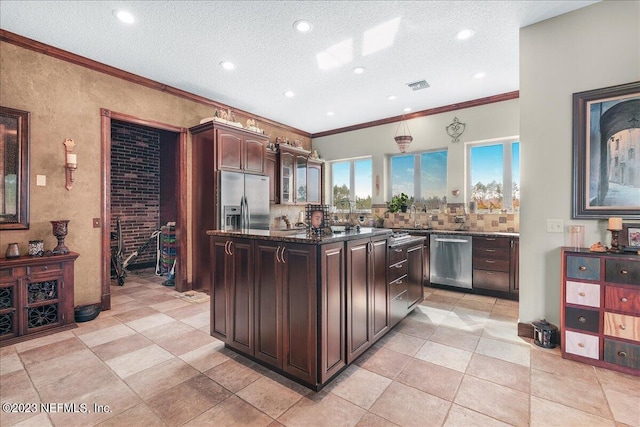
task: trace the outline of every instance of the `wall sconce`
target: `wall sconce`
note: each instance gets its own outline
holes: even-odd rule
[[[463,134],[465,130],[466,124],[459,122],[458,118],[454,116],[453,122],[446,127],[447,134],[452,138],[452,143],[456,143],[459,142],[459,137]]]
[[[65,147],[65,163],[66,185],[66,189],[69,190],[72,188],[72,184],[74,180],[74,172],[77,168],[77,155],[73,153],[73,149],[75,145],[74,141],[71,139],[66,139],[63,143]]]

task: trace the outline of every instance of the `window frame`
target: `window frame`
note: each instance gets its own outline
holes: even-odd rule
[[[387,187],[387,200],[391,200],[393,196],[393,174],[392,159],[395,157],[400,157],[413,156],[413,166],[414,170],[413,179],[413,195],[409,195],[409,199],[415,203],[416,199],[416,194],[421,194],[423,185],[421,180],[422,172],[422,165],[421,158],[423,154],[428,153],[446,152],[447,159],[446,166],[446,182],[444,196],[445,196],[448,189],[449,181],[449,149],[448,145],[443,147],[440,147],[406,153],[396,153],[387,155],[387,160],[389,175],[389,183]],[[422,203],[422,196],[419,197],[420,203]],[[433,209],[430,211],[435,211],[438,209]]]
[[[471,152],[472,148],[500,145],[503,145],[503,178],[502,176],[503,196],[502,209],[509,213],[518,213],[520,208],[513,208],[513,144],[516,143],[520,144],[520,136],[515,136],[479,141],[465,143],[465,161],[466,165],[465,172],[466,191],[465,198],[465,204],[467,204],[472,200],[473,188],[474,184],[471,179],[471,173],[472,165]],[[490,209],[483,209],[481,210],[476,210],[476,213],[488,213]]]
[[[329,201],[329,205],[332,209],[335,207],[334,194],[333,190],[335,183],[333,169],[334,164],[339,163],[350,163],[349,194],[354,196],[353,201],[350,197],[349,201],[354,203],[353,212],[360,213],[371,213],[373,209],[356,209],[355,204],[355,185],[356,187],[355,165],[357,161],[368,160],[371,162],[371,181],[370,194],[373,201],[373,191],[374,187],[373,178],[373,156],[370,155],[366,156],[362,156],[350,158],[338,159],[328,161],[330,173]],[[335,213],[349,213],[349,209],[339,209],[335,208]]]

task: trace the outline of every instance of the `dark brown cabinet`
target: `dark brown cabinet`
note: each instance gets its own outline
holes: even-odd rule
[[[269,178],[269,200],[271,204],[275,204],[279,203],[279,184],[278,186],[279,178],[279,172],[277,152],[268,150],[265,159],[265,173]]]
[[[279,163],[278,174],[278,186],[276,193],[280,204],[292,204],[321,203],[322,197],[322,170],[323,160],[309,158],[309,152],[303,149],[283,144],[278,144],[278,159]]]
[[[385,236],[368,238],[348,241],[346,245],[347,255],[346,265],[347,273],[347,363],[350,363],[366,350],[380,337],[386,333],[389,328],[389,321],[387,285],[387,240]]]
[[[416,244],[410,244],[407,248],[407,265],[408,263],[407,284],[408,312],[412,310],[418,304],[423,301],[424,297],[423,278],[423,272],[424,268],[423,264],[424,260],[423,251],[423,242],[421,241]]]
[[[216,132],[217,152],[217,168],[220,170],[241,171],[251,173],[260,174],[264,174],[264,164],[266,153],[266,144],[269,138],[261,136],[255,136],[247,132],[223,127],[217,127],[215,131]]]
[[[212,257],[213,273],[211,283],[211,334],[226,342],[229,346],[244,352],[252,354],[254,345],[253,334],[253,316],[254,296],[253,269],[246,267],[254,265],[253,258],[252,241],[245,239],[231,239],[226,238],[212,240]]]
[[[207,122],[190,128],[190,132],[192,136],[192,180],[194,189],[192,199],[193,230],[192,241],[192,263],[193,279],[192,288],[197,289],[207,289],[212,272],[210,262],[209,241],[206,231],[218,228],[219,210],[217,204],[217,176],[219,170],[227,170],[245,172],[255,174],[264,174],[266,170],[266,148],[269,137],[215,122]]]
[[[50,257],[36,257],[24,256],[13,259],[0,259],[0,344],[7,345],[55,332],[75,327],[74,302],[74,261],[80,254],[71,253]]]
[[[507,237],[473,237],[473,287],[474,291],[483,290],[494,292],[498,292],[502,296],[514,298],[517,297],[517,278],[518,260],[517,247],[514,242],[518,240]]]

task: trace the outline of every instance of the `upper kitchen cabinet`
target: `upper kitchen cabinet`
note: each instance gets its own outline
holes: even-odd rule
[[[279,199],[280,195],[278,189],[279,188],[278,184],[280,176],[279,174],[278,159],[277,152],[274,150],[267,149],[265,160],[265,173],[269,178],[269,200],[271,204],[279,203]]]
[[[284,204],[296,204],[321,203],[322,167],[322,162],[316,159],[309,159],[310,152],[306,150],[282,144],[280,144],[278,149],[279,153],[280,174],[279,203]]]
[[[215,125],[216,138],[217,142],[217,166],[219,170],[241,171],[259,174],[263,174],[265,170],[264,166],[266,154],[266,146],[268,142],[268,137],[260,135],[256,135],[246,132]]]

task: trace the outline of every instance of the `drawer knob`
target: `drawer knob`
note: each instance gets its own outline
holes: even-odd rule
[[[625,358],[627,355],[628,354],[624,351],[620,351],[616,354],[618,354],[618,356]]]
[[[400,269],[402,268],[402,264],[396,264],[395,267],[396,269]]]
[[[626,326],[624,325],[620,325],[620,329],[622,330],[626,330]]]
[[[626,270],[622,270],[621,269],[620,274],[625,275],[629,274],[628,273],[628,271]]]
[[[582,297],[585,297],[586,296],[585,292],[579,292],[579,293],[578,295]]]
[[[48,270],[48,266],[43,266],[43,270],[47,271]]]
[[[623,297],[619,300],[624,303],[628,302],[628,299],[625,297]]]
[[[579,322],[584,324],[585,322],[586,324],[587,320],[584,316],[579,316],[578,319]]]
[[[579,269],[581,271],[586,271],[587,267],[583,266],[580,266]]]
[[[585,344],[581,342],[579,344],[578,342],[578,347],[583,348],[585,347]]]

